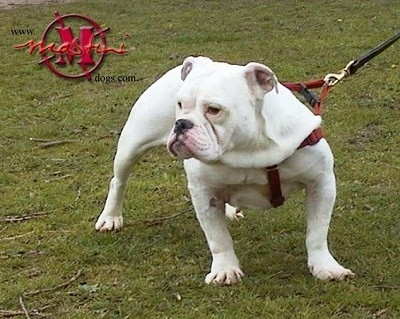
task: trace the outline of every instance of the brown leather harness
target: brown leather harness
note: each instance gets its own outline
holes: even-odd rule
[[[315,115],[322,115],[322,106],[329,92],[333,87],[323,80],[318,80],[304,83],[284,83],[282,84],[292,91],[299,93],[305,97],[305,98],[312,107]],[[275,208],[283,205],[285,200],[282,193],[279,170],[278,164],[266,168],[266,172],[271,196],[270,203]],[[322,128],[318,127],[299,145],[298,149],[317,144],[324,136]],[[308,89],[319,88],[322,87],[321,93],[319,99]]]
[[[327,74],[324,79],[306,82],[290,83],[281,83],[292,91],[296,92],[301,94],[313,108],[315,115],[322,115],[322,105],[331,89],[338,83],[346,77],[355,74],[356,71],[370,60],[385,50],[397,41],[400,40],[400,32],[388,39],[356,59],[351,61],[337,74]],[[266,171],[271,194],[271,203],[273,207],[278,207],[284,203],[284,198],[282,194],[281,187],[278,164],[266,168]],[[299,148],[315,145],[324,135],[321,128],[317,128],[300,144]],[[319,98],[318,98],[308,89],[315,89],[317,88],[322,88]]]

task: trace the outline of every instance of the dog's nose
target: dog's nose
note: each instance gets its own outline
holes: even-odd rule
[[[175,122],[174,132],[177,134],[182,134],[186,131],[194,126],[192,122],[186,119],[180,119]]]

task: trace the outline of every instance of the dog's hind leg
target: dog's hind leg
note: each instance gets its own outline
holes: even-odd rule
[[[168,72],[145,91],[136,102],[122,131],[118,143],[117,150],[114,161],[114,175],[110,182],[109,190],[104,208],[95,225],[95,229],[101,231],[109,231],[122,229],[123,223],[122,211],[123,199],[127,180],[134,165],[146,151],[153,147],[165,144],[169,133],[175,121],[175,96],[181,85],[180,72],[180,66]]]
[[[345,268],[339,264],[331,254],[328,247],[327,236],[332,212],[334,205],[336,194],[335,177],[332,169],[333,165],[333,160],[331,165],[328,164],[320,170],[320,178],[306,187],[307,199],[306,197],[307,219],[307,227],[306,244],[308,255],[308,266],[313,276],[322,280],[341,280],[354,277],[356,275],[350,270]]]

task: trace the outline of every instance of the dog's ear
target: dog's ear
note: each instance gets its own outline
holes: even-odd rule
[[[196,59],[192,56],[190,56],[186,58],[183,63],[181,73],[181,79],[184,81],[189,73],[190,73],[193,68]]]
[[[250,90],[257,99],[263,99],[264,95],[273,89],[274,89],[278,92],[277,82],[278,82],[276,77],[274,73],[271,69],[264,65],[259,63],[251,62],[245,66],[244,71],[244,75]]]
[[[181,71],[181,79],[184,81],[188,75],[193,69],[196,66],[206,65],[213,61],[210,58],[202,56],[195,57],[191,56],[189,56],[184,60]]]

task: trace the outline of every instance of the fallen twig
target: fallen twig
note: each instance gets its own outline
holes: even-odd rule
[[[83,271],[79,270],[78,271],[72,278],[65,282],[61,284],[54,287],[41,289],[36,290],[28,292],[24,292],[23,295],[26,296],[31,296],[46,292],[48,292],[60,289],[65,287],[69,285],[76,280],[81,276],[82,272]]]
[[[12,240],[23,237],[29,235],[33,233],[33,231],[23,234],[19,235],[17,235],[9,237],[0,238],[0,241],[5,240]]]
[[[48,213],[42,212],[38,212],[36,213],[29,214],[18,216],[6,216],[6,219],[5,217],[4,221],[9,222],[16,222],[28,220],[38,218],[42,218],[49,214]]]
[[[35,142],[39,142],[38,147],[41,148],[47,148],[53,146],[65,144],[70,143],[78,142],[78,140],[64,139],[66,140],[53,140],[38,138],[31,138],[28,140]]]
[[[31,314],[34,315],[42,317],[52,316],[52,314],[48,313],[42,313],[42,311],[47,309],[50,308],[54,307],[54,305],[46,305],[48,306],[44,306],[36,309],[31,310]]]
[[[101,140],[107,138],[112,138],[120,136],[121,132],[119,131],[113,130],[111,131],[107,134],[102,135],[98,137],[97,136],[97,140]]]
[[[24,312],[22,311],[12,311],[4,310],[0,310],[0,317],[3,318],[9,318],[17,316],[24,315]]]
[[[48,183],[54,181],[62,180],[68,178],[75,176],[71,174],[67,174],[62,176],[51,178],[53,179],[49,179],[45,180],[45,183]]]
[[[24,312],[25,317],[28,319],[30,319],[31,318],[27,309],[25,305],[23,300],[23,296],[21,295],[19,298],[19,302],[23,312]]]
[[[29,140],[33,142],[47,142],[51,141],[49,139],[37,138],[30,138]]]
[[[389,285],[385,285],[384,284],[380,285],[376,285],[372,287],[376,289],[389,290],[395,290],[400,289],[400,286]]]
[[[41,143],[37,146],[40,148],[46,148],[58,145],[60,145],[64,144],[77,142],[79,140],[55,140],[53,141],[52,141]]]
[[[68,94],[64,95],[61,95],[52,97],[51,99],[52,101],[56,101],[62,99],[67,98],[72,96],[72,94]]]
[[[12,317],[25,315],[25,312],[22,310],[13,311],[9,310],[0,310],[0,318],[10,318]],[[45,317],[50,316],[53,314],[47,313],[42,313],[42,311],[52,307],[54,306],[47,305],[49,306],[44,306],[30,311],[29,314],[33,316],[33,315],[41,317]]]

